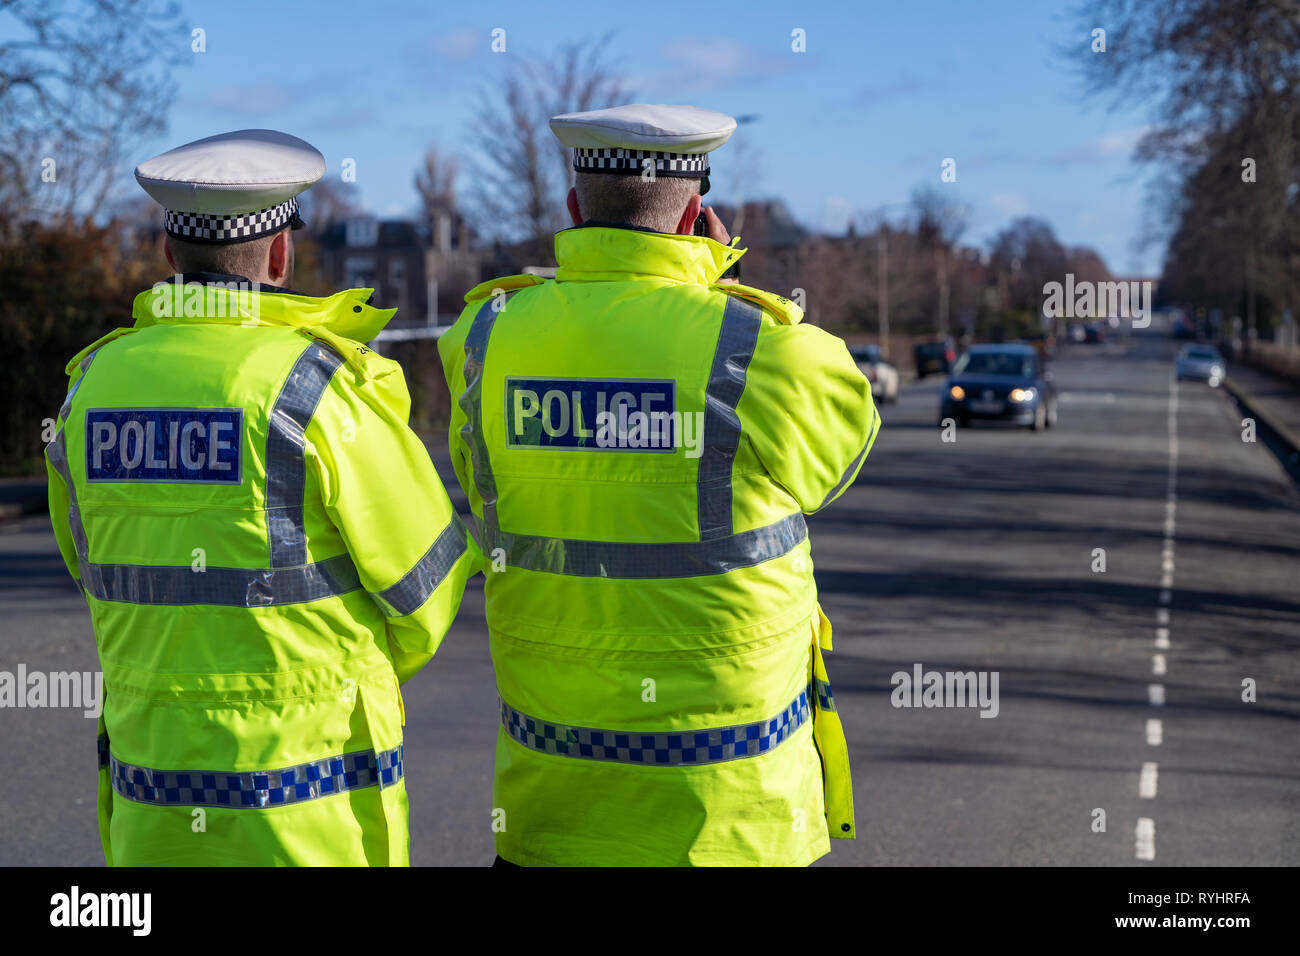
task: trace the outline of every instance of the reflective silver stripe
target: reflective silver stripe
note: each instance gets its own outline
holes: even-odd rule
[[[306,544],[302,523],[305,475],[303,430],[342,357],[314,342],[298,358],[272,412],[268,446],[267,496],[272,568],[250,569],[208,567],[200,572],[189,566],[159,566],[96,564],[89,561],[89,549],[68,464],[63,428],[47,449],[49,460],[65,483],[69,494],[69,526],[77,554],[81,587],[98,600],[145,605],[262,607],[309,602],[348,593],[361,587],[357,570],[347,553],[312,564],[305,564]],[[297,565],[275,564],[278,545],[281,562],[296,557]],[[83,380],[94,352],[82,362]],[[271,511],[273,495],[279,510]],[[297,500],[291,500],[295,487]]]
[[[466,418],[460,434],[470,453],[476,489],[483,502],[483,517],[473,516],[485,552],[503,548],[507,567],[576,576],[638,579],[675,578],[720,574],[765,562],[787,553],[805,539],[807,532],[802,513],[790,515],[768,526],[733,534],[731,472],[741,433],[736,410],[761,324],[761,310],[742,299],[728,297],[706,393],[705,448],[699,464],[697,496],[700,537],[699,541],[634,543],[554,538],[501,531],[496,520],[497,491],[482,425],[482,382],[487,347],[497,313],[491,299],[482,303],[472,322],[465,341],[464,391],[458,400]]]
[[[736,410],[745,386],[747,369],[752,357],[761,325],[761,310],[736,296],[728,296],[706,390],[703,433],[704,447],[698,464],[697,495],[699,532],[701,540],[724,538],[733,532],[732,503],[732,470],[741,435],[741,424]]]
[[[81,563],[80,571],[83,585],[91,595],[101,600],[140,605],[264,607],[310,602],[355,591],[361,587],[357,571],[350,557],[344,554],[318,562],[291,568],[251,569],[208,567],[200,573],[189,566],[152,566]]]
[[[67,459],[65,433],[63,428],[59,427],[54,440],[47,447],[46,452],[49,463],[53,466],[66,486],[69,502],[68,517],[69,529],[74,545],[79,565],[80,585],[85,586],[84,569],[88,562],[88,544],[79,508],[75,484],[72,481]]]
[[[343,360],[339,354],[318,342],[311,342],[301,354],[290,371],[269,416],[266,461],[265,499],[271,568],[299,567],[306,564],[306,537],[304,529],[304,497],[306,472],[304,452],[306,441],[304,433],[331,378]]]
[[[124,798],[137,802],[165,806],[206,806],[256,809],[301,802],[378,785],[382,789],[399,782],[403,776],[404,744],[385,751],[364,750],[330,757],[282,769],[250,772],[206,771],[164,771],[123,763],[109,752],[109,771],[113,789]]]
[[[461,556],[467,551],[466,530],[459,516],[455,514],[428,551],[398,583],[373,596],[376,602],[388,617],[401,617],[413,613],[425,604]]]
[[[716,763],[756,756],[770,751],[793,735],[810,717],[810,689],[804,689],[781,713],[770,719],[742,725],[686,731],[648,733],[602,730],[551,723],[521,713],[502,700],[500,704],[503,728],[512,739],[526,747],[549,754],[598,761],[665,766],[680,766]]]
[[[479,520],[483,550],[489,553],[495,548],[498,528],[496,510],[497,493],[482,424],[482,380],[487,346],[498,310],[494,308],[495,297],[489,297],[478,310],[467,334],[465,345],[464,376],[466,387],[458,402],[466,414],[466,421],[461,430],[461,436],[470,452],[475,485],[482,501],[483,518]]]
[[[880,424],[880,417],[873,404],[873,419],[869,436],[860,452],[844,473],[839,481],[826,496],[814,512],[819,511],[828,505],[851,481],[862,465],[863,461],[877,434]]]
[[[795,513],[771,525],[708,541],[629,543],[566,539],[498,532],[495,544],[505,550],[506,567],[574,576],[636,579],[677,578],[719,574],[758,564],[787,553],[805,539],[807,531],[802,513]]]
[[[66,421],[70,412],[73,399],[83,380],[86,372],[99,349],[95,349],[83,358],[80,364],[81,374],[71,386],[59,413],[59,420]]]

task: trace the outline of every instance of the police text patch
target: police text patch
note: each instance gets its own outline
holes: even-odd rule
[[[675,409],[676,380],[577,379],[506,378],[505,408],[507,439],[511,447],[613,451],[670,452],[677,447],[682,430],[681,416]]]
[[[241,484],[243,409],[201,408],[161,408],[127,409],[88,409],[85,427],[87,481]]]

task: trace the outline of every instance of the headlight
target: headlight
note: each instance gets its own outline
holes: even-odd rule
[[[1034,388],[1023,389],[1017,388],[1010,392],[1010,397],[1012,401],[1019,402],[1027,402],[1034,398],[1036,393]]]
[[[965,392],[962,387],[955,385],[950,388],[950,396],[955,400],[961,400],[965,398]]]
[[[1217,365],[1211,366],[1211,374],[1215,376],[1219,376],[1223,374],[1223,370],[1221,366]]]

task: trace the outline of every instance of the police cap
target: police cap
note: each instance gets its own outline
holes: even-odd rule
[[[325,169],[324,156],[310,144],[292,135],[272,130],[252,129],[214,135],[176,148],[137,165],[134,176],[144,190],[165,208],[165,232],[182,240],[211,243],[232,243],[261,238],[287,227],[301,228],[297,196],[321,178]]]
[[[557,115],[550,120],[550,127],[561,143],[574,149],[573,167],[577,172],[640,175],[653,165],[655,176],[701,179],[701,195],[708,190],[709,152],[727,142],[737,126],[735,119],[724,114],[691,106],[632,104],[613,108]]]

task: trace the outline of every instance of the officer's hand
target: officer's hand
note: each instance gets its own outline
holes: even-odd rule
[[[712,207],[705,207],[706,223],[708,237],[724,245],[730,245],[731,237]],[[734,284],[739,281],[735,278],[719,278],[719,284]]]
[[[708,237],[724,245],[730,245],[731,237],[712,207],[705,207],[707,233]]]

